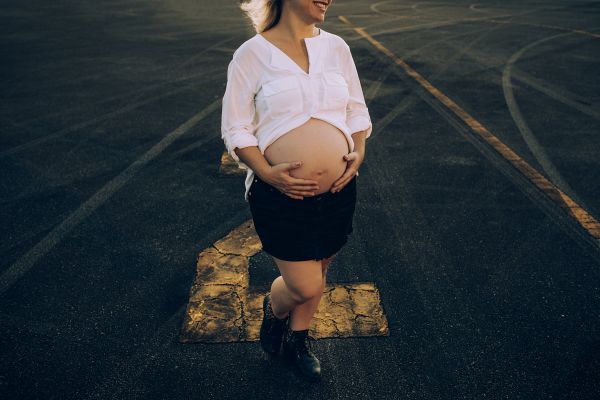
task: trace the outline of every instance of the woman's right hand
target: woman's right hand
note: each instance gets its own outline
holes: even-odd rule
[[[306,196],[310,196],[315,195],[315,191],[319,189],[318,182],[314,180],[307,180],[305,179],[292,177],[288,171],[298,168],[302,165],[301,162],[284,162],[272,166],[266,176],[261,178],[262,180],[275,187],[281,192],[292,198],[302,200]]]

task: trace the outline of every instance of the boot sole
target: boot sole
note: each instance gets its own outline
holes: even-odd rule
[[[293,366],[293,367],[301,377],[308,380],[312,382],[317,382],[321,380],[322,376],[321,374],[317,375],[312,375],[305,372],[301,368],[296,362],[296,360],[293,354],[294,353],[289,353],[284,351],[283,354],[286,361]]]

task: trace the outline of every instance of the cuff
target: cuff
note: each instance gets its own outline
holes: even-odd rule
[[[240,164],[245,165],[238,157],[234,150],[236,147],[241,148],[253,146],[258,146],[258,142],[257,138],[253,135],[246,132],[239,132],[230,136],[227,142],[227,150],[233,159]]]
[[[372,124],[370,118],[365,116],[356,116],[347,120],[347,124],[350,130],[351,134],[362,131],[367,131],[366,138],[370,137],[372,130]]]

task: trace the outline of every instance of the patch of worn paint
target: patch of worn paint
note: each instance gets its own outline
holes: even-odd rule
[[[262,301],[267,292],[249,288],[249,258],[261,250],[262,245],[254,229],[253,220],[248,220],[199,254],[195,280],[190,290],[190,295],[180,339],[182,343],[203,342],[215,342],[258,341],[260,325],[262,320]],[[317,311],[314,316],[310,330],[313,338],[364,336],[380,336],[389,335],[388,324],[380,304],[379,292],[372,282],[327,285]]]

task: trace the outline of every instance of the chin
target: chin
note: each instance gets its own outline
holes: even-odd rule
[[[310,17],[314,20],[315,23],[323,22],[324,21],[326,17],[326,13],[314,12],[309,13]]]

